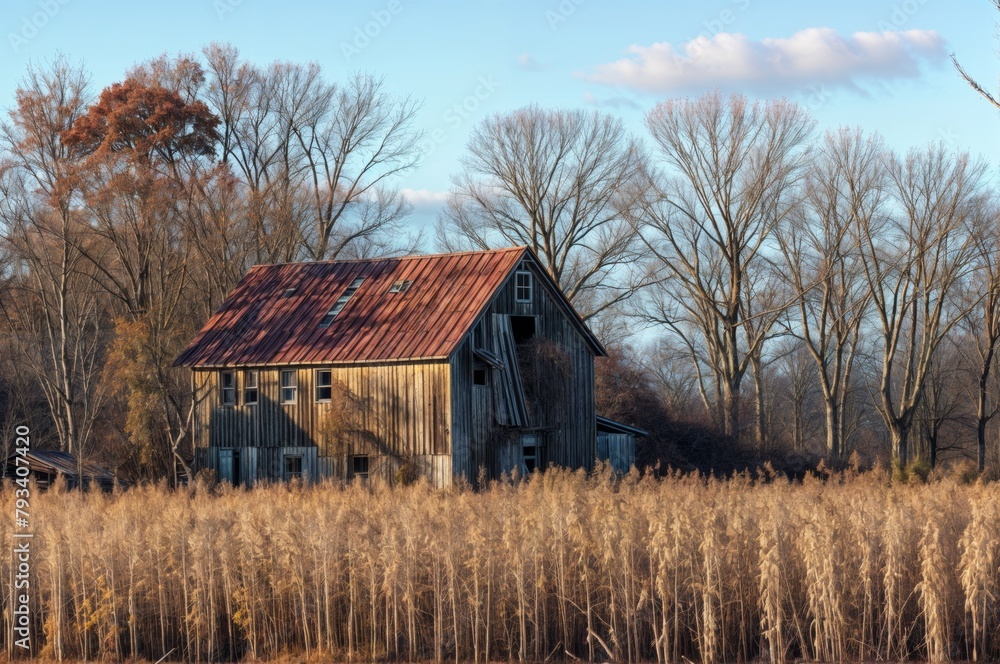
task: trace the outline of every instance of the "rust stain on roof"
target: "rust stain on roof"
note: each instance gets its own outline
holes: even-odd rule
[[[522,247],[490,251],[366,260],[263,265],[253,266],[174,364],[188,367],[205,366],[350,363],[447,357],[528,250]],[[322,320],[355,279],[365,280],[328,327],[321,327]],[[404,292],[390,292],[394,283],[404,280],[413,282]]]

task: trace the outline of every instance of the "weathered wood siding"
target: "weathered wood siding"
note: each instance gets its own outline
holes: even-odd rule
[[[442,477],[441,464],[432,459],[450,453],[449,367],[446,361],[320,367],[296,367],[298,397],[294,404],[281,404],[280,399],[280,368],[258,369],[258,404],[246,405],[243,401],[244,375],[243,369],[235,369],[237,403],[232,406],[222,406],[219,370],[195,370],[195,385],[205,397],[195,410],[195,443],[197,448],[258,448],[260,479],[280,479],[281,469],[266,459],[266,448],[316,447],[318,454],[316,477],[333,476],[350,479],[349,458],[354,455],[369,455],[370,474],[380,473],[390,478],[405,463],[427,469],[427,476]],[[337,441],[326,435],[324,421],[334,406],[328,402],[317,402],[315,381],[316,369],[331,369],[333,383],[344,386],[354,402],[354,429]]]
[[[635,463],[635,436],[628,434],[617,434],[601,432],[597,434],[597,457],[601,460],[609,461],[612,467],[619,472],[627,473]]]
[[[531,267],[534,273],[532,302],[516,302],[513,274],[504,284],[478,322],[484,327],[480,332],[470,331],[451,357],[452,441],[454,474],[474,482],[482,468],[493,478],[511,465],[510,455],[519,443],[519,434],[506,412],[504,383],[511,381],[500,370],[490,369],[487,387],[473,385],[475,338],[492,353],[500,355],[502,351],[493,316],[535,316],[535,334],[556,343],[564,352],[569,363],[569,369],[556,403],[548,404],[546,408],[532,408],[525,430],[539,430],[543,441],[540,464],[591,469],[596,457],[596,419],[594,395],[594,351],[568,316],[573,314],[560,306],[559,297],[538,274],[536,265]]]

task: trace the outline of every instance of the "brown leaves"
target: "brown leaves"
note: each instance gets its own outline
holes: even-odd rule
[[[115,83],[103,91],[97,104],[90,107],[87,114],[74,121],[72,128],[62,133],[62,141],[78,155],[94,155],[123,154],[136,162],[147,163],[157,160],[172,163],[184,156],[214,156],[219,120],[202,101],[185,102],[178,93],[159,86],[146,86],[130,78],[123,83]]]

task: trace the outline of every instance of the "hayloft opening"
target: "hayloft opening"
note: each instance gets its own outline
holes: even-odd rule
[[[515,344],[520,345],[529,341],[536,335],[536,318],[533,316],[510,316],[510,322]]]

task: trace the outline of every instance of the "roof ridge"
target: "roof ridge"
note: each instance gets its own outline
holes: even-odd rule
[[[430,254],[410,254],[403,256],[390,256],[371,258],[338,259],[319,261],[293,261],[269,263],[256,263],[250,268],[308,265],[328,265],[342,263],[372,263],[379,262],[424,259],[471,255],[488,255],[527,250],[527,245],[516,246],[485,250],[473,250],[458,252],[445,252]]]

